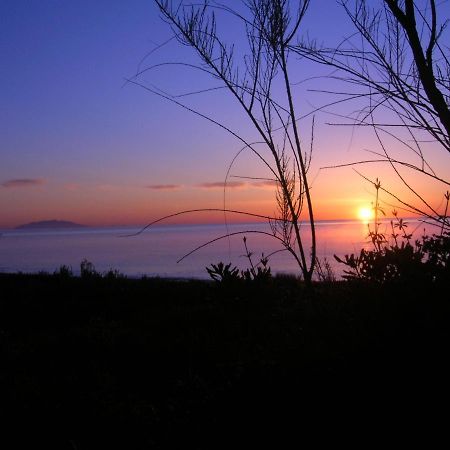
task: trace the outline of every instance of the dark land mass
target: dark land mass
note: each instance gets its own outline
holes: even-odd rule
[[[31,230],[52,229],[58,229],[79,228],[83,228],[86,226],[84,225],[68,221],[58,220],[49,220],[45,221],[41,221],[33,222],[21,225],[16,227],[15,229],[20,230]]]
[[[34,446],[60,449],[257,448],[262,444],[274,448],[295,448],[313,437],[316,444],[329,438],[336,442],[374,442],[387,438],[398,443],[433,426],[432,439],[448,429],[450,306],[445,286],[401,285],[384,286],[342,282],[320,283],[309,290],[295,278],[276,277],[263,284],[243,283],[227,286],[201,281],[172,281],[161,279],[128,279],[113,272],[74,277],[65,269],[54,275],[0,274],[0,340],[1,360],[0,381],[0,419],[5,431],[11,422],[19,425],[24,432],[16,437],[16,445],[31,427],[40,426],[40,435],[32,434]],[[286,439],[294,439],[295,446],[287,446]]]

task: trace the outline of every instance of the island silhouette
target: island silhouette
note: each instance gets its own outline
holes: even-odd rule
[[[79,224],[74,222],[61,220],[57,220],[53,219],[54,220],[37,221],[24,224],[15,227],[16,230],[45,229],[80,228],[86,227],[85,225]]]

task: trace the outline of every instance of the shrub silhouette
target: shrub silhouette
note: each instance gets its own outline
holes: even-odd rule
[[[450,273],[450,232],[444,232],[440,235],[433,235],[433,237],[424,237],[422,249],[426,259],[424,265],[433,282],[444,282],[448,281]]]
[[[250,282],[267,282],[272,278],[271,269],[268,265],[268,259],[262,255],[259,265],[240,271],[235,265],[233,268],[231,263],[225,264],[222,262],[215,264],[211,264],[211,266],[206,268],[207,271],[212,280],[222,284],[228,284],[226,285],[235,284],[243,281]]]
[[[70,278],[73,276],[73,272],[71,266],[63,265],[61,265],[59,269],[59,270],[54,272],[54,275],[58,276],[62,278]]]
[[[86,259],[83,259],[80,264],[80,274],[82,278],[91,278],[100,276],[100,275],[96,270],[94,264]]]
[[[249,261],[250,267],[245,270],[240,270],[235,266],[231,268],[231,262],[225,265],[222,261],[216,265],[212,263],[210,268],[206,267],[207,272],[213,280],[223,284],[235,284],[241,281],[263,283],[267,283],[272,278],[271,269],[268,264],[269,258],[262,253],[260,260],[257,264],[254,264],[252,259],[253,253],[249,251],[247,244],[247,238],[244,236],[243,241],[246,252],[245,256]]]
[[[361,249],[360,255],[345,255],[344,259],[334,256],[337,261],[344,264],[350,268],[350,270],[344,270],[343,278],[349,280],[361,279],[378,283],[382,283],[397,280],[410,280],[423,276],[422,267],[422,261],[423,255],[421,243],[417,242],[415,246],[404,242],[399,245],[395,244],[391,246],[387,245],[375,250],[369,250]]]
[[[231,284],[235,283],[240,279],[239,270],[237,267],[231,267],[231,263],[225,264],[222,262],[220,262],[216,265],[211,263],[211,267],[205,267],[210,277],[215,281],[219,283],[227,284]]]
[[[344,270],[343,278],[349,280],[364,280],[377,283],[383,283],[395,281],[412,282],[446,282],[450,273],[450,233],[445,232],[440,235],[425,236],[411,244],[411,235],[406,234],[402,236],[400,243],[397,235],[390,243],[386,242],[371,250],[361,249],[359,255],[351,254],[346,256],[342,259],[335,255],[334,256],[337,261],[346,265],[350,270]]]

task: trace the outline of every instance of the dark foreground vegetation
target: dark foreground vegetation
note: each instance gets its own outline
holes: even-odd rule
[[[0,275],[1,425],[18,424],[24,432],[16,435],[16,444],[29,435],[30,426],[39,426],[40,435],[31,435],[34,445],[52,448],[253,448],[259,443],[276,443],[275,448],[286,448],[279,442],[289,436],[300,443],[317,428],[316,441],[325,437],[350,439],[363,430],[370,441],[390,432],[414,434],[431,419],[435,435],[446,428],[446,415],[439,406],[448,407],[450,303],[444,290],[447,283],[424,285],[398,284],[378,285],[361,282],[318,283],[307,289],[295,278],[277,276],[263,282],[216,283],[201,281],[175,281],[160,279],[129,280],[113,272],[101,277],[86,270],[83,277],[74,277],[64,269],[54,275]]]

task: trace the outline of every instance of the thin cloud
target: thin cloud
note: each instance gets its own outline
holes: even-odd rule
[[[224,187],[224,182],[212,182],[208,183],[203,183],[196,185],[196,187],[204,189],[223,189]],[[239,188],[246,187],[247,183],[235,181],[231,181],[226,183],[225,187],[228,189]]]
[[[40,186],[44,184],[45,184],[46,180],[42,179],[23,178],[25,179],[14,179],[8,180],[0,184],[4,188],[31,187]]]
[[[182,185],[172,184],[161,184],[159,185],[149,185],[145,187],[152,190],[165,191],[169,191],[181,189]]]
[[[253,188],[254,187],[267,188],[273,188],[277,186],[278,182],[275,180],[261,180],[263,181],[259,181],[252,183]]]

